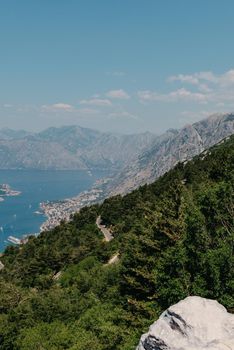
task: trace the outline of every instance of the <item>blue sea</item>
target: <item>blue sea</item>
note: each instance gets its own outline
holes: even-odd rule
[[[21,195],[14,197],[5,197],[5,201],[0,203],[0,253],[6,246],[10,244],[6,239],[11,235],[19,238],[26,234],[39,232],[40,225],[45,221],[45,217],[34,212],[40,210],[39,206],[40,202],[47,201],[60,200],[78,195],[82,191],[90,189],[97,179],[105,176],[104,172],[95,172],[91,175],[84,171],[49,171],[27,170],[0,170],[0,184],[6,183],[10,185],[13,190],[22,191]]]

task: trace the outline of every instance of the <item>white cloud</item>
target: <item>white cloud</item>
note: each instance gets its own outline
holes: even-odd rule
[[[118,89],[120,90],[111,90],[106,93],[106,96],[113,99],[128,99],[131,97],[122,89]]]
[[[227,71],[226,73],[220,76],[219,80],[222,86],[223,85],[234,85],[234,69]]]
[[[43,105],[42,108],[43,110],[47,111],[58,112],[56,111],[67,112],[71,112],[75,109],[74,108],[72,105],[64,103],[55,103],[57,104],[47,105]]]
[[[193,92],[188,90],[184,88],[182,88],[165,94],[160,94],[160,93],[148,90],[140,91],[138,92],[138,96],[141,102],[154,101],[172,102],[183,101],[193,101],[201,103],[206,103],[207,101],[207,95],[199,92]]]
[[[93,98],[91,99],[85,100],[81,100],[80,103],[82,105],[99,106],[103,106],[103,107],[107,106],[111,106],[112,104],[110,100],[109,99]]]
[[[198,90],[202,92],[207,93],[212,92],[212,88],[208,87],[208,85],[206,84],[199,84],[198,86]]]
[[[216,76],[213,72],[209,71],[201,71],[203,72],[199,72],[194,74],[200,81],[204,81],[212,83],[217,83],[219,79],[218,80],[218,76]]]
[[[190,75],[178,74],[180,75],[170,76],[168,79],[169,82],[172,82],[177,81],[189,83],[195,85],[199,84],[199,79],[194,75]]]
[[[167,79],[169,82],[173,82],[177,81],[194,85],[200,85],[202,80],[203,81],[211,82],[213,83],[217,81],[217,77],[211,72],[207,71],[205,72],[201,72],[195,73],[188,75],[180,74],[171,76]]]
[[[182,89],[179,89],[170,93],[169,94],[169,98],[176,101],[179,100],[187,100],[201,102],[206,102],[207,96],[204,94],[196,92],[192,92],[184,88],[180,88]]]
[[[196,102],[201,104],[210,103],[214,106],[215,105],[225,104],[226,107],[231,106],[234,102],[234,69],[230,69],[230,70],[221,74],[216,74],[210,71],[203,71],[194,73],[189,75],[181,74],[171,76],[166,80],[169,82],[176,82],[183,86],[175,90],[171,91],[167,93],[162,93],[155,91],[146,90],[138,92],[138,96],[141,102],[158,101],[168,102],[191,101]],[[186,88],[187,84],[191,86],[191,90]]]
[[[139,120],[140,118],[136,115],[133,114],[126,111],[121,111],[123,112],[114,112],[109,114],[109,118],[113,119],[124,118]]]
[[[191,84],[196,85],[204,84],[204,82],[210,83],[222,86],[225,86],[234,85],[234,69],[230,69],[230,70],[224,73],[219,75],[209,71],[196,72],[196,73],[189,75],[180,74],[168,77],[168,81],[171,81],[169,82],[178,81],[183,83],[187,83]]]

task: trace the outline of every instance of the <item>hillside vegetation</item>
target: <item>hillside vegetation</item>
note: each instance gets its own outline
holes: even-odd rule
[[[50,232],[44,232],[37,238],[32,237],[26,245],[21,248],[9,247],[1,259],[5,266],[0,275],[0,350],[58,350],[62,349],[77,350],[127,350],[134,349],[138,342],[140,336],[165,308],[191,294],[216,299],[231,311],[234,307],[234,175],[234,137],[231,138],[196,157],[188,163],[181,163],[151,185],[146,185],[123,197],[117,196],[108,199],[102,204],[83,209],[75,215],[70,223],[63,223]],[[95,223],[99,215],[112,232],[114,239],[106,243]],[[108,264],[109,259],[119,252],[119,260],[113,264]]]

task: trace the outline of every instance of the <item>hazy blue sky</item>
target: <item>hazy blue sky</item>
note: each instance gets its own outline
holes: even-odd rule
[[[0,127],[23,128],[31,130],[38,130],[51,126],[74,124],[106,130],[128,132],[136,132],[148,130],[159,133],[168,128],[177,127],[203,118],[211,113],[230,111],[234,110],[234,27],[233,22],[234,0],[62,0],[0,0]]]

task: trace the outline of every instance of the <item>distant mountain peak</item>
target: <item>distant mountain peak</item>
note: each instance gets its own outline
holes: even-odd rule
[[[134,135],[116,135],[109,133],[104,133],[100,131],[81,127],[76,125],[68,125],[70,126],[51,127],[37,133],[31,133],[24,131],[16,131],[8,129],[0,132],[0,168],[5,169],[29,168],[44,169],[67,169],[71,170],[90,169],[101,169],[111,172],[115,171],[135,159],[140,152],[151,145],[156,136],[149,133]]]
[[[234,113],[224,113],[220,114],[213,114],[207,118],[193,124],[187,124],[180,130],[170,129],[156,139],[152,146],[137,157],[134,162],[124,168],[121,173],[116,175],[109,184],[109,195],[113,195],[119,193],[123,194],[132,190],[144,184],[153,182],[155,179],[161,176],[173,167],[176,163],[184,161],[189,159],[234,133]]]

